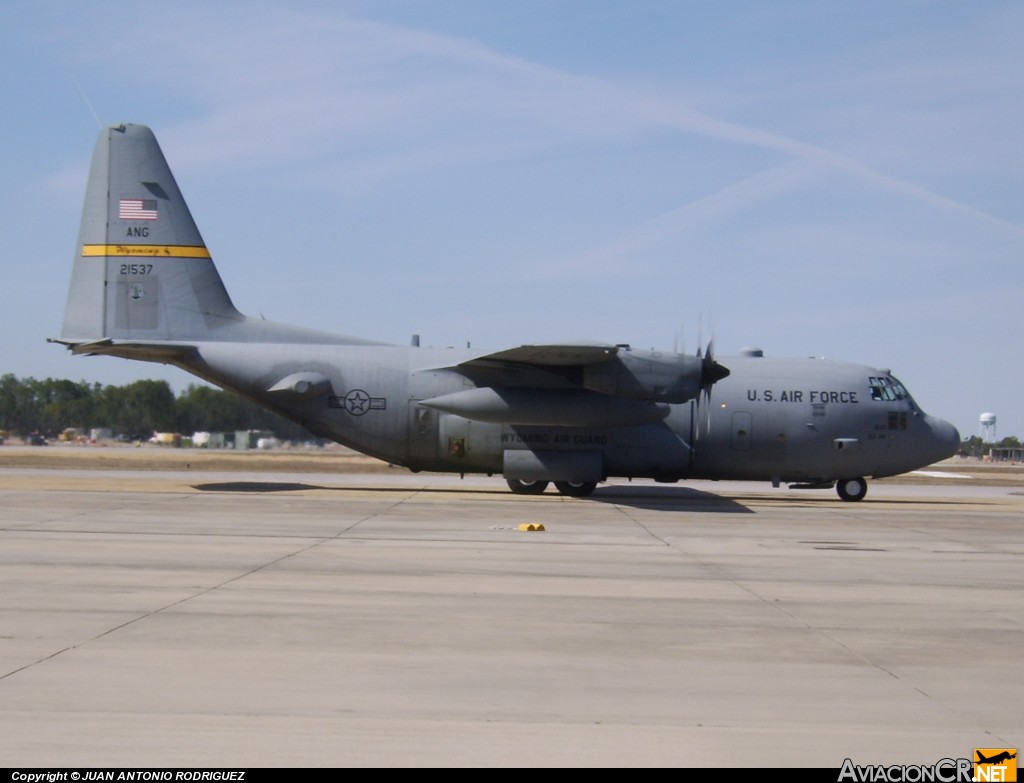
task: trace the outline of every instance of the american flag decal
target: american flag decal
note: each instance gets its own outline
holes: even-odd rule
[[[121,199],[119,203],[119,218],[123,220],[156,220],[158,217],[156,200],[140,199]]]

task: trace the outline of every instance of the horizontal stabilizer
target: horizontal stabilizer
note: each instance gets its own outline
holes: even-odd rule
[[[66,345],[74,355],[107,355],[139,360],[169,363],[184,359],[196,351],[195,345],[161,342],[134,342],[105,339],[89,341],[79,341],[48,338],[48,342]]]

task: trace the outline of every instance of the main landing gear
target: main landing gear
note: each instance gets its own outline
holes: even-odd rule
[[[546,489],[549,482],[540,480],[530,481],[526,481],[515,479],[507,479],[507,483],[511,491],[516,494],[533,495],[542,494]]]
[[[867,495],[867,483],[865,479],[861,477],[840,480],[836,484],[836,490],[838,495],[843,501],[852,502],[856,502],[861,500]]]
[[[596,482],[555,482],[555,487],[561,494],[576,497],[586,497],[593,493],[596,487]]]
[[[586,497],[593,493],[596,487],[596,482],[565,482],[557,481],[554,486],[563,495],[575,497]],[[538,495],[545,491],[549,482],[540,480],[528,481],[508,478],[507,483],[513,493],[528,495]]]

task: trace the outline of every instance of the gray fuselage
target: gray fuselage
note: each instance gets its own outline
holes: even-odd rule
[[[824,482],[852,476],[890,476],[918,468],[950,455],[960,442],[952,425],[924,414],[906,392],[883,394],[901,386],[884,370],[827,360],[734,356],[721,359],[732,374],[716,383],[707,399],[670,405],[663,421],[633,425],[618,425],[613,412],[602,423],[588,426],[546,426],[493,423],[421,406],[421,401],[478,387],[464,373],[451,369],[474,354],[468,351],[381,345],[331,345],[213,342],[196,344],[194,354],[180,364],[185,369],[242,394],[305,426],[313,433],[411,470],[504,474],[508,452],[523,451],[561,454],[570,461],[580,458],[601,466],[599,480],[612,476],[652,478],[665,481],[695,478]],[[521,376],[515,380],[548,399],[573,391],[571,381],[533,367],[501,371]],[[279,380],[297,372],[317,373],[329,380],[329,386],[307,395],[286,391],[268,392]]]

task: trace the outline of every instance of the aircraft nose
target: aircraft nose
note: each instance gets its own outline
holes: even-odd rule
[[[959,450],[961,442],[959,433],[955,427],[947,421],[931,416],[926,416],[926,422],[934,437],[935,450],[937,455],[934,461],[938,461],[954,455]]]

